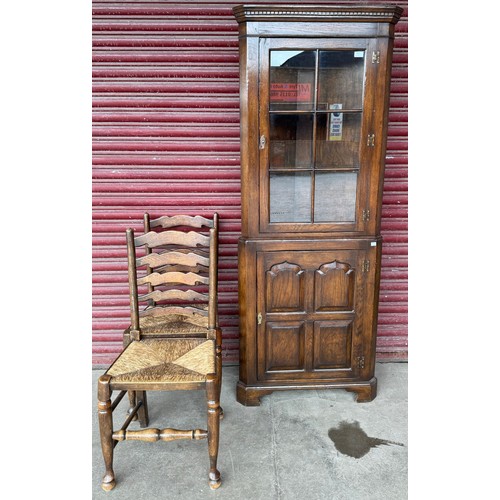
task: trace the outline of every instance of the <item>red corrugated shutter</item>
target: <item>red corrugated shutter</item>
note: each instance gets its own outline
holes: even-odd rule
[[[220,254],[220,318],[224,333],[224,358],[226,362],[238,362],[237,243],[240,232],[240,201],[238,27],[230,8],[238,2],[223,1],[206,3],[146,2],[101,2],[93,3],[93,310],[93,364],[109,365],[121,350],[122,331],[128,324],[128,296],[124,231],[128,226],[141,230],[142,215],[146,210],[153,216],[178,213],[210,215],[216,210],[221,216]],[[397,26],[392,84],[389,134],[382,228],[384,243],[377,352],[379,359],[406,359],[407,345],[407,12]],[[274,4],[295,3],[274,0]]]
[[[379,2],[370,2],[374,4],[380,3],[398,5],[405,9],[395,29],[393,64],[391,81],[389,118],[381,229],[383,240],[382,263],[377,342],[377,360],[407,360],[408,348],[408,9],[407,2],[389,1]]]

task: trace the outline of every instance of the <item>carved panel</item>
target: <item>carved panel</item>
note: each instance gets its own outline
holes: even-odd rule
[[[300,312],[304,311],[304,272],[299,265],[293,264],[285,261],[281,263],[274,265],[266,272],[266,312]]]
[[[268,322],[266,326],[266,371],[297,370],[304,370],[305,323],[301,322]]]
[[[355,273],[349,264],[336,261],[323,264],[320,268],[315,271],[315,288],[314,292],[315,302],[315,311],[349,311],[353,310],[354,289],[355,281]]]
[[[352,320],[338,320],[336,321],[318,321],[314,323],[313,360],[313,369],[329,369],[350,368],[352,361]]]

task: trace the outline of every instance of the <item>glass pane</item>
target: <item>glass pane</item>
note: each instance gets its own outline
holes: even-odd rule
[[[340,108],[337,109],[361,109],[362,105],[364,74],[364,62],[365,52],[348,50],[344,51],[332,51],[319,51],[319,86],[318,109],[321,110],[331,109],[332,104]]]
[[[292,168],[296,167],[311,168],[312,158],[313,114],[292,114],[282,115],[270,114],[270,168]]]
[[[339,113],[318,114],[317,121],[316,162],[316,168],[359,168],[359,153],[361,122],[361,113]]]
[[[272,50],[270,54],[270,110],[312,110],[314,99],[314,79],[316,51],[286,51]]]
[[[307,172],[292,172],[288,173],[270,173],[270,222],[311,222],[311,174]]]
[[[314,222],[340,222],[355,221],[357,174],[356,172],[318,172],[315,177]]]

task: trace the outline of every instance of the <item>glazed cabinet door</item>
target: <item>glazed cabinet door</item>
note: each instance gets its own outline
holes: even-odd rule
[[[376,138],[374,133],[375,93],[377,82],[377,65],[371,63],[372,54],[377,53],[374,39],[331,39],[317,40],[274,38],[262,38],[260,42],[259,98],[260,227],[261,232],[321,232],[328,231],[361,232],[366,230],[370,212],[370,186],[378,185],[377,173],[373,168],[374,163],[372,155]]]
[[[362,250],[338,250],[334,251],[293,251],[259,252],[257,256],[257,324],[258,376],[260,380],[357,377],[362,364],[363,348],[363,311],[365,284],[369,272],[363,270],[366,252]]]

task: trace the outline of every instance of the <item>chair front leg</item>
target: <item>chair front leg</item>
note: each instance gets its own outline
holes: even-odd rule
[[[113,456],[114,442],[112,438],[113,428],[112,410],[110,381],[111,377],[108,375],[104,375],[99,378],[98,385],[98,415],[101,443],[104,462],[106,471],[101,484],[104,491],[109,491],[115,487],[115,477],[113,469]]]
[[[217,489],[221,483],[220,473],[217,469],[217,464],[219,441],[220,411],[219,399],[220,385],[216,374],[209,374],[207,377],[206,387],[208,411],[208,448],[210,464],[209,479],[209,485],[211,489]]]

